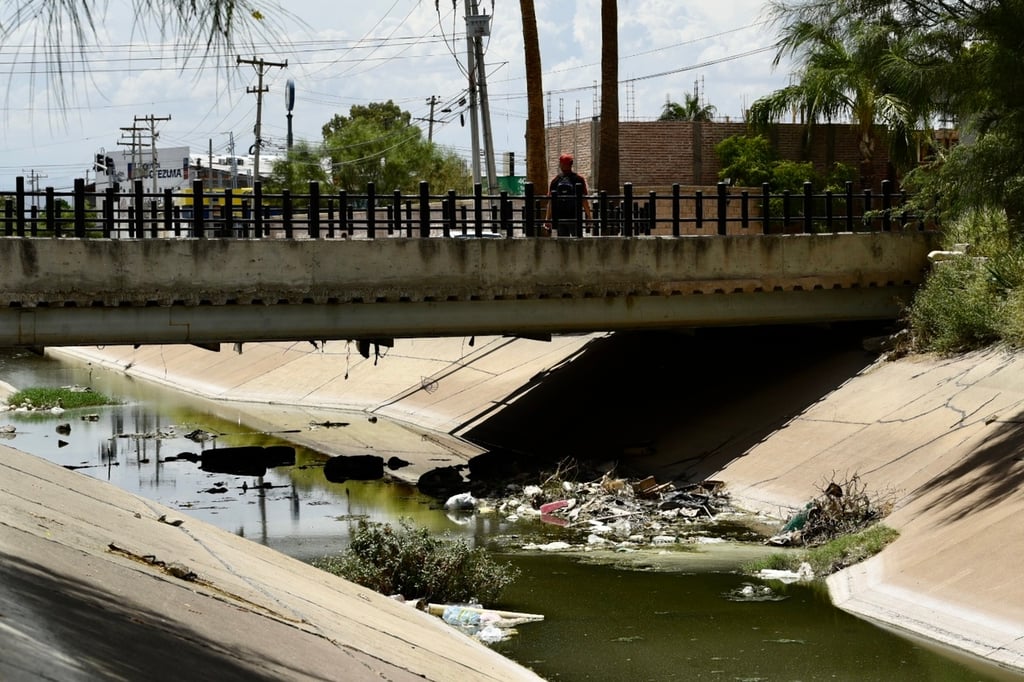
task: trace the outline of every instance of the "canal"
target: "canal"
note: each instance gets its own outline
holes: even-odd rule
[[[757,580],[742,573],[741,564],[764,549],[725,542],[691,557],[682,552],[624,557],[569,556],[507,550],[535,537],[535,526],[522,526],[494,516],[449,514],[410,485],[391,480],[337,484],[326,481],[321,466],[327,454],[296,445],[296,465],[269,469],[264,477],[245,477],[205,472],[185,456],[210,447],[289,444],[288,433],[252,429],[241,418],[230,419],[230,406],[213,406],[193,397],[128,379],[122,375],[13,350],[0,353],[0,378],[16,387],[85,385],[119,399],[121,404],[58,414],[34,412],[0,414],[0,422],[17,430],[4,444],[72,468],[305,561],[343,551],[359,520],[395,523],[403,518],[437,533],[496,548],[523,573],[495,607],[545,615],[544,621],[522,625],[514,636],[490,646],[551,680],[828,680],[963,681],[1018,680],[1024,678],[875,626],[834,608],[822,588]],[[365,415],[339,413],[338,421],[365,419]]]

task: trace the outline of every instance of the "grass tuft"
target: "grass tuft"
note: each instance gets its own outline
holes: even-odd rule
[[[105,395],[88,389],[84,390],[67,388],[54,388],[42,387],[40,388],[30,388],[17,391],[7,399],[7,404],[16,407],[24,406],[33,409],[50,409],[56,407],[67,409],[105,405],[116,404],[116,401]]]
[[[818,578],[823,578],[842,569],[865,560],[878,553],[899,536],[898,531],[882,524],[876,524],[858,532],[835,538],[822,544],[806,550],[774,553],[743,565],[743,571],[749,573],[756,573],[762,570],[784,570],[797,571],[803,562],[809,563]]]

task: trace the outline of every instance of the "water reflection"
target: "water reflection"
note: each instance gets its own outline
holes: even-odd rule
[[[772,600],[734,599],[748,585],[757,593],[762,586],[739,573],[739,563],[675,573],[585,563],[562,556],[505,555],[524,571],[498,608],[546,615],[545,621],[522,626],[517,636],[496,645],[498,650],[552,680],[698,680],[702,679],[960,681],[1021,679],[1015,675],[957,661],[834,609],[824,594],[806,587],[772,586]],[[474,543],[503,537],[503,547],[518,544],[510,534],[527,531],[493,516],[446,513],[412,486],[393,481],[330,483],[322,473],[326,454],[287,442],[288,434],[262,432],[214,414],[203,402],[106,372],[64,365],[29,354],[0,355],[0,378],[20,387],[83,384],[126,401],[122,405],[52,413],[4,413],[0,423],[16,426],[15,438],[4,443],[90,475],[305,561],[342,551],[360,520],[394,523],[403,517],[436,533],[447,533]],[[293,445],[295,465],[268,468],[263,476],[243,476],[203,471],[200,456],[212,448]],[[186,437],[197,428],[217,436],[198,443]]]

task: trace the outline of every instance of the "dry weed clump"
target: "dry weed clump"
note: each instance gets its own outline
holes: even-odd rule
[[[889,492],[882,494],[872,494],[868,492],[866,484],[855,474],[838,483],[834,474],[832,478],[819,489],[819,495],[813,499],[799,512],[790,518],[779,534],[769,539],[767,543],[784,546],[796,545],[813,546],[822,544],[843,536],[858,532],[886,517],[892,511],[895,495]]]

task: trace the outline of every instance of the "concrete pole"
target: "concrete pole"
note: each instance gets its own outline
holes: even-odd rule
[[[467,62],[469,107],[472,143],[472,155],[471,164],[474,185],[481,182],[480,161],[480,153],[477,106],[477,91],[476,82],[477,74],[475,52],[475,39],[467,32]],[[465,0],[465,9],[467,17],[475,15],[476,9],[475,0]]]
[[[497,177],[493,145],[486,80],[486,69],[483,56],[482,37],[478,35],[473,38],[476,55],[476,67],[478,71],[478,83],[484,139],[484,150],[488,179],[488,194],[492,196],[498,194]],[[472,0],[475,15],[477,10],[476,0]]]

